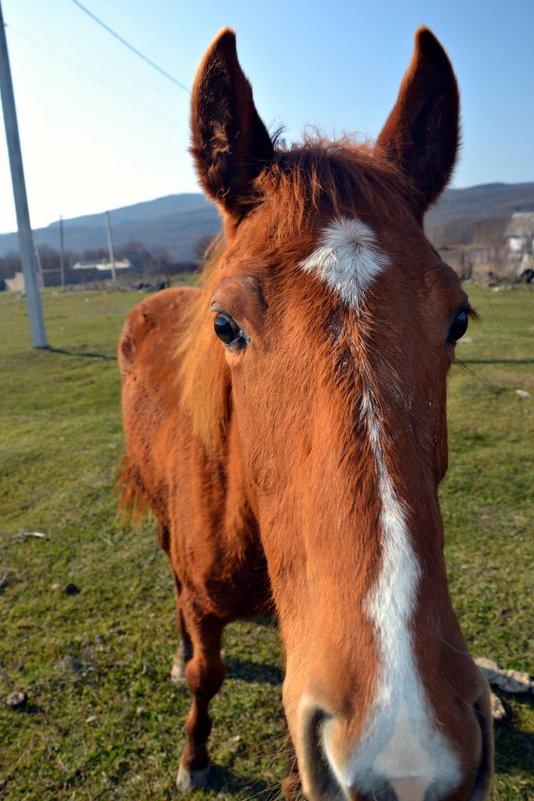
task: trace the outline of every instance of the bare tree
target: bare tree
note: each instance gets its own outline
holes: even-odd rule
[[[210,247],[215,237],[210,234],[203,234],[197,241],[194,246],[193,252],[195,257],[199,263],[203,262]]]

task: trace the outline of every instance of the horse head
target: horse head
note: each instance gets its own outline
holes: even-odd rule
[[[458,339],[465,333],[472,310],[456,275],[427,240],[422,223],[426,209],[440,196],[450,177],[458,149],[459,105],[457,83],[446,53],[429,29],[417,31],[414,55],[389,118],[375,144],[315,139],[288,148],[271,138],[255,107],[251,88],[238,62],[234,34],[227,28],[213,41],[197,73],[192,98],[192,149],[202,187],[223,213],[224,235],[209,282],[209,299],[198,331],[221,364],[226,421],[239,470],[241,490],[257,524],[285,649],[284,705],[305,795],[312,801],[379,799],[383,801],[474,801],[486,797],[491,773],[492,751],[487,687],[469,655],[452,607],[447,585],[438,489],[447,468],[446,380]]]

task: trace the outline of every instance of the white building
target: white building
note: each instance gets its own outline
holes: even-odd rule
[[[72,270],[96,270],[100,272],[112,271],[112,263],[104,259],[82,259],[74,264]],[[114,265],[116,270],[125,270],[133,268],[131,262],[127,259],[123,259],[119,260],[115,260]]]
[[[507,227],[504,234],[507,240],[509,251],[517,255],[534,253],[534,212],[518,212],[513,214]]]

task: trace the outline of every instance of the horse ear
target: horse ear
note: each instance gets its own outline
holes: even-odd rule
[[[412,200],[414,214],[420,222],[426,210],[440,195],[449,181],[455,163],[459,142],[459,94],[456,79],[447,55],[441,45],[431,31],[423,27],[416,32],[414,52],[411,63],[401,85],[396,103],[375,145],[389,158],[397,163],[408,178],[415,195]]]
[[[241,68],[237,57],[235,33],[227,28],[221,31],[211,44],[197,72],[192,93],[192,114],[191,118],[192,140],[191,151],[195,159],[200,182],[208,195],[236,220],[240,219],[255,202],[253,183],[263,168],[273,159],[274,153],[273,143],[254,105],[252,89]]]

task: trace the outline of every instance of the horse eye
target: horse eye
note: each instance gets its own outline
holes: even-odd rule
[[[458,313],[451,326],[447,337],[448,341],[454,344],[466,333],[468,326],[468,310],[464,308]]]
[[[236,339],[238,338],[240,330],[234,320],[223,314],[218,314],[214,320],[214,329],[217,336],[224,344],[228,345]]]
[[[224,344],[227,347],[240,349],[246,346],[247,341],[245,336],[235,321],[227,315],[222,313],[215,316],[214,323],[214,330],[216,335]]]

